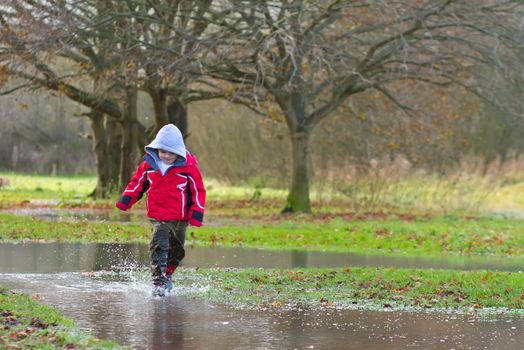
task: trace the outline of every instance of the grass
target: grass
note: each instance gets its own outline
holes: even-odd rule
[[[45,200],[74,200],[83,201],[87,204],[91,201],[87,196],[91,193],[96,185],[96,178],[92,175],[80,175],[54,176],[34,174],[22,174],[16,173],[0,172],[0,177],[8,180],[10,184],[0,189],[0,202],[7,202],[14,203],[18,201]],[[212,179],[205,179],[206,188],[209,199],[230,200],[251,198],[255,189],[249,186],[225,186],[218,182]],[[285,198],[286,192],[282,190],[270,189],[264,189],[264,197],[269,198]]]
[[[7,349],[49,349],[64,348],[87,349],[115,349],[123,348],[114,342],[97,339],[86,333],[78,331],[73,321],[65,318],[55,310],[34,300],[25,294],[19,294],[0,286],[0,317],[3,325],[0,329],[0,348]]]
[[[352,220],[336,219],[320,224],[313,222],[283,222],[271,224],[255,224],[229,225],[213,227],[189,228],[187,242],[205,246],[213,245],[236,246],[284,250],[319,250],[335,252],[349,252],[374,254],[426,256],[461,255],[510,257],[520,258],[524,257],[524,221],[519,219],[483,218],[472,219],[448,216],[419,218],[408,221],[393,217],[389,219],[358,219]],[[37,240],[51,241],[106,242],[148,242],[150,238],[150,227],[148,223],[139,224],[105,223],[84,221],[68,222],[53,222],[4,213],[0,213],[0,239],[10,241]]]
[[[0,189],[0,202],[5,202],[10,203],[23,201],[40,200],[60,200],[64,201],[76,199],[77,200],[84,200],[87,195],[91,192],[96,184],[96,178],[91,175],[57,176],[38,175],[30,174],[0,173],[0,177],[8,179],[9,185]]]
[[[334,269],[252,269],[181,269],[177,274],[177,286],[199,286],[208,288],[192,288],[196,294],[201,293],[207,298],[218,302],[251,308],[327,307],[400,310],[432,310],[466,312],[479,311],[501,313],[507,312],[524,315],[524,273],[480,271],[467,272],[448,270],[433,270],[357,267]]]
[[[306,249],[343,252],[395,254],[408,255],[482,255],[505,256],[524,256],[524,221],[517,219],[480,218],[475,220],[444,216],[445,217],[422,218],[411,221],[405,221],[394,217],[385,220],[371,219],[359,219],[351,220],[335,219],[321,224],[308,222],[288,222],[264,225],[217,227],[190,230],[190,235],[197,243],[235,245],[276,249]]]
[[[506,177],[485,177],[459,174],[445,177],[411,174],[404,176],[390,174],[385,177],[369,177],[353,179],[347,183],[311,183],[312,210],[322,213],[393,211],[403,213],[448,213],[467,211],[471,213],[506,212],[524,212],[524,182],[519,180],[506,181]],[[23,174],[4,172],[0,172],[0,178],[8,179],[9,185],[0,188],[0,205],[5,207],[25,201],[44,200],[65,203],[92,205],[97,203],[87,197],[96,185],[96,178],[92,175],[56,176]],[[222,214],[233,213],[243,216],[278,214],[285,204],[287,190],[269,188],[251,183],[240,185],[225,185],[213,179],[205,178],[208,200],[216,204],[215,209]],[[106,203],[112,204],[117,195]]]

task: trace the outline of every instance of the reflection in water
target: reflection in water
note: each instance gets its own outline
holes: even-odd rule
[[[319,267],[374,266],[420,268],[442,268],[466,270],[479,269],[486,269],[506,271],[522,271],[524,267],[524,259],[468,258],[463,257],[451,258],[395,257],[346,253],[336,253],[297,251],[271,251],[256,249],[212,247],[194,247],[186,245],[186,258],[182,264],[187,267],[251,267],[274,268]],[[111,244],[49,243],[0,243],[0,272],[62,272],[116,270],[129,270],[148,266],[149,252],[147,244]]]
[[[37,293],[43,301],[59,309],[66,315],[76,320],[83,329],[93,331],[97,337],[116,340],[137,349],[370,349],[479,349],[518,350],[524,343],[524,318],[501,318],[494,320],[484,320],[462,315],[407,314],[398,312],[369,312],[328,309],[324,310],[294,310],[288,311],[236,310],[185,297],[184,289],[175,287],[174,292],[165,298],[152,297],[146,274],[131,272],[120,274],[104,272],[92,273],[67,273],[46,274],[0,274],[0,284],[31,294]]]

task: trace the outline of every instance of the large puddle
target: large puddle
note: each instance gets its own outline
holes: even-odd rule
[[[435,258],[369,255],[349,253],[333,253],[314,251],[274,251],[258,249],[215,247],[202,247],[194,246],[189,243],[186,247],[187,252],[183,264],[187,267],[237,267],[286,268],[366,266],[473,270],[484,269],[504,271],[524,271],[524,259],[506,258],[489,258],[469,257]],[[55,272],[90,271],[125,269],[132,267],[147,267],[149,262],[149,252],[147,244],[134,243],[124,244],[103,243],[93,244],[69,243],[29,243],[0,243],[0,272],[39,272],[44,273]]]
[[[113,339],[137,349],[424,349],[522,349],[524,342],[524,317],[498,317],[494,320],[465,315],[337,310],[238,310],[230,307],[207,303],[204,299],[188,297],[187,290],[175,286],[174,292],[164,298],[151,296],[150,282],[144,272],[148,259],[147,245],[141,244],[93,244],[87,245],[55,243],[0,244],[0,284],[32,295],[37,294],[42,301],[59,309],[67,316],[76,320],[82,329],[92,331],[98,338]],[[328,254],[317,252],[280,252],[219,248],[189,248],[183,266],[254,266],[269,267],[354,266],[354,261],[386,266],[394,262],[376,257],[354,256],[350,254]],[[403,260],[399,264],[421,267],[421,260],[430,267],[431,261],[421,259],[416,261]]]
[[[91,331],[98,337],[113,339],[137,349],[409,349],[521,349],[524,343],[523,320],[507,318],[488,321],[466,316],[452,315],[440,316],[429,314],[410,314],[391,312],[371,312],[334,310],[266,311],[236,310],[184,297],[184,291],[175,288],[174,293],[164,298],[152,297],[148,281],[132,280],[124,281],[108,280],[95,274],[67,273],[47,274],[0,274],[1,283],[31,294],[37,293],[41,300],[60,309],[64,314],[77,320],[83,329]]]

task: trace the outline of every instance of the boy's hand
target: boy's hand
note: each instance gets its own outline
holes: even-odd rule
[[[198,227],[202,226],[202,222],[199,221],[195,219],[190,219],[189,222],[190,225]]]
[[[203,212],[201,212],[194,210],[191,209],[188,214],[189,214],[189,224],[193,226],[199,227],[202,226],[203,216]]]
[[[130,208],[119,201],[118,200],[115,204],[115,206],[119,209],[123,211],[125,211],[129,209]]]

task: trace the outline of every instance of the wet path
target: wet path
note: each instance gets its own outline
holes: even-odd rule
[[[188,297],[185,289],[177,288],[166,298],[152,297],[147,275],[140,271],[147,265],[147,246],[138,244],[114,245],[32,244],[0,244],[0,284],[31,294],[38,294],[42,301],[59,309],[67,316],[76,320],[83,329],[93,331],[97,337],[117,340],[136,349],[495,349],[521,350],[524,343],[524,318],[499,317],[491,320],[479,319],[473,316],[334,310],[255,311],[251,310],[237,310]],[[268,267],[327,266],[349,266],[351,254],[342,256],[321,253],[245,251],[241,250],[188,248],[186,266],[259,266],[264,264]],[[363,265],[367,261],[379,262],[369,257],[360,257]],[[421,264],[417,261],[408,264]]]

